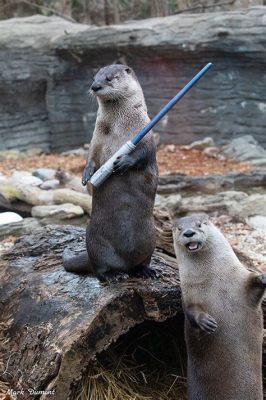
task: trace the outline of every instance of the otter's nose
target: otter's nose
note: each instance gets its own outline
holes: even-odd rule
[[[91,85],[91,89],[95,92],[99,91],[101,88],[102,90],[102,88],[101,84],[97,83],[94,83]]]
[[[183,236],[187,237],[188,238],[189,238],[195,235],[196,232],[190,229],[186,230],[183,234]]]

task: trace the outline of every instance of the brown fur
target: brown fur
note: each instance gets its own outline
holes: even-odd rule
[[[188,216],[180,219],[173,229],[175,250],[179,266],[184,310],[186,318],[185,325],[185,333],[188,355],[188,383],[190,400],[263,400],[261,371],[262,357],[263,320],[261,304],[266,282],[266,275],[248,271],[239,261],[228,242],[222,234],[209,220],[205,214]],[[187,246],[193,246],[193,243],[198,243],[198,249],[194,251],[189,250]]]
[[[74,272],[87,272],[92,270],[100,279],[105,279],[108,275],[119,272],[128,273],[139,267],[148,267],[155,245],[155,232],[153,220],[153,209],[157,183],[156,147],[151,133],[149,133],[131,154],[118,160],[114,167],[117,171],[112,174],[100,187],[92,189],[92,207],[91,220],[87,230],[86,240],[87,244],[87,262],[84,254],[78,258],[66,251],[64,255],[64,263],[66,270]],[[96,75],[94,82],[102,87],[96,94],[99,106],[95,128],[89,151],[87,163],[83,175],[84,185],[88,181],[91,175],[103,164],[125,143],[149,122],[145,101],[141,87],[134,73],[129,67],[122,65],[113,65],[102,68]]]

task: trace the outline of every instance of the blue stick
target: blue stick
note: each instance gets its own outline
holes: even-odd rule
[[[168,104],[164,106],[154,118],[139,132],[130,140],[126,143],[103,165],[99,168],[91,178],[90,181],[93,186],[96,187],[100,186],[113,172],[113,164],[117,157],[124,155],[129,154],[135,149],[138,143],[166,114],[191,88],[213,65],[212,63],[208,63],[199,73],[195,75],[193,79],[179,92],[176,95]]]
[[[169,101],[158,113],[138,134],[134,136],[131,142],[135,145],[157,124],[166,114],[191,88],[194,84],[198,82],[198,81],[213,65],[212,63],[208,63],[199,73],[194,76],[188,84]]]

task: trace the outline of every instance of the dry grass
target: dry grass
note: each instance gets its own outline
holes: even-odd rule
[[[186,394],[186,378],[176,375],[176,371],[171,371],[164,363],[157,359],[146,349],[141,350],[147,351],[147,362],[140,364],[134,356],[134,353],[117,355],[118,352],[108,351],[108,362],[103,364],[99,361],[92,363],[82,381],[80,391],[74,400],[183,400],[187,399]]]
[[[0,323],[0,399],[2,399],[5,395],[6,394],[9,387],[8,383],[7,382],[4,377],[5,368],[4,357],[5,352],[5,348],[8,342],[8,339],[6,335],[6,331],[7,331],[12,321],[10,319],[9,321],[3,322]]]

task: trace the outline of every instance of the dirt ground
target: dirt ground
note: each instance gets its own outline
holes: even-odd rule
[[[215,174],[222,174],[234,171],[244,172],[245,171],[249,171],[250,167],[248,163],[242,163],[232,160],[221,160],[207,156],[202,151],[193,149],[191,150],[187,150],[181,147],[183,146],[168,145],[160,146],[157,152],[157,157],[160,175],[169,172],[178,172],[193,176]],[[81,156],[71,155],[66,156],[58,154],[44,154],[36,156],[31,156],[21,159],[0,161],[0,172],[6,175],[11,175],[14,170],[24,170],[28,171],[38,168],[44,167],[56,169],[60,167],[75,174],[81,174],[82,171],[85,165],[85,157]]]

